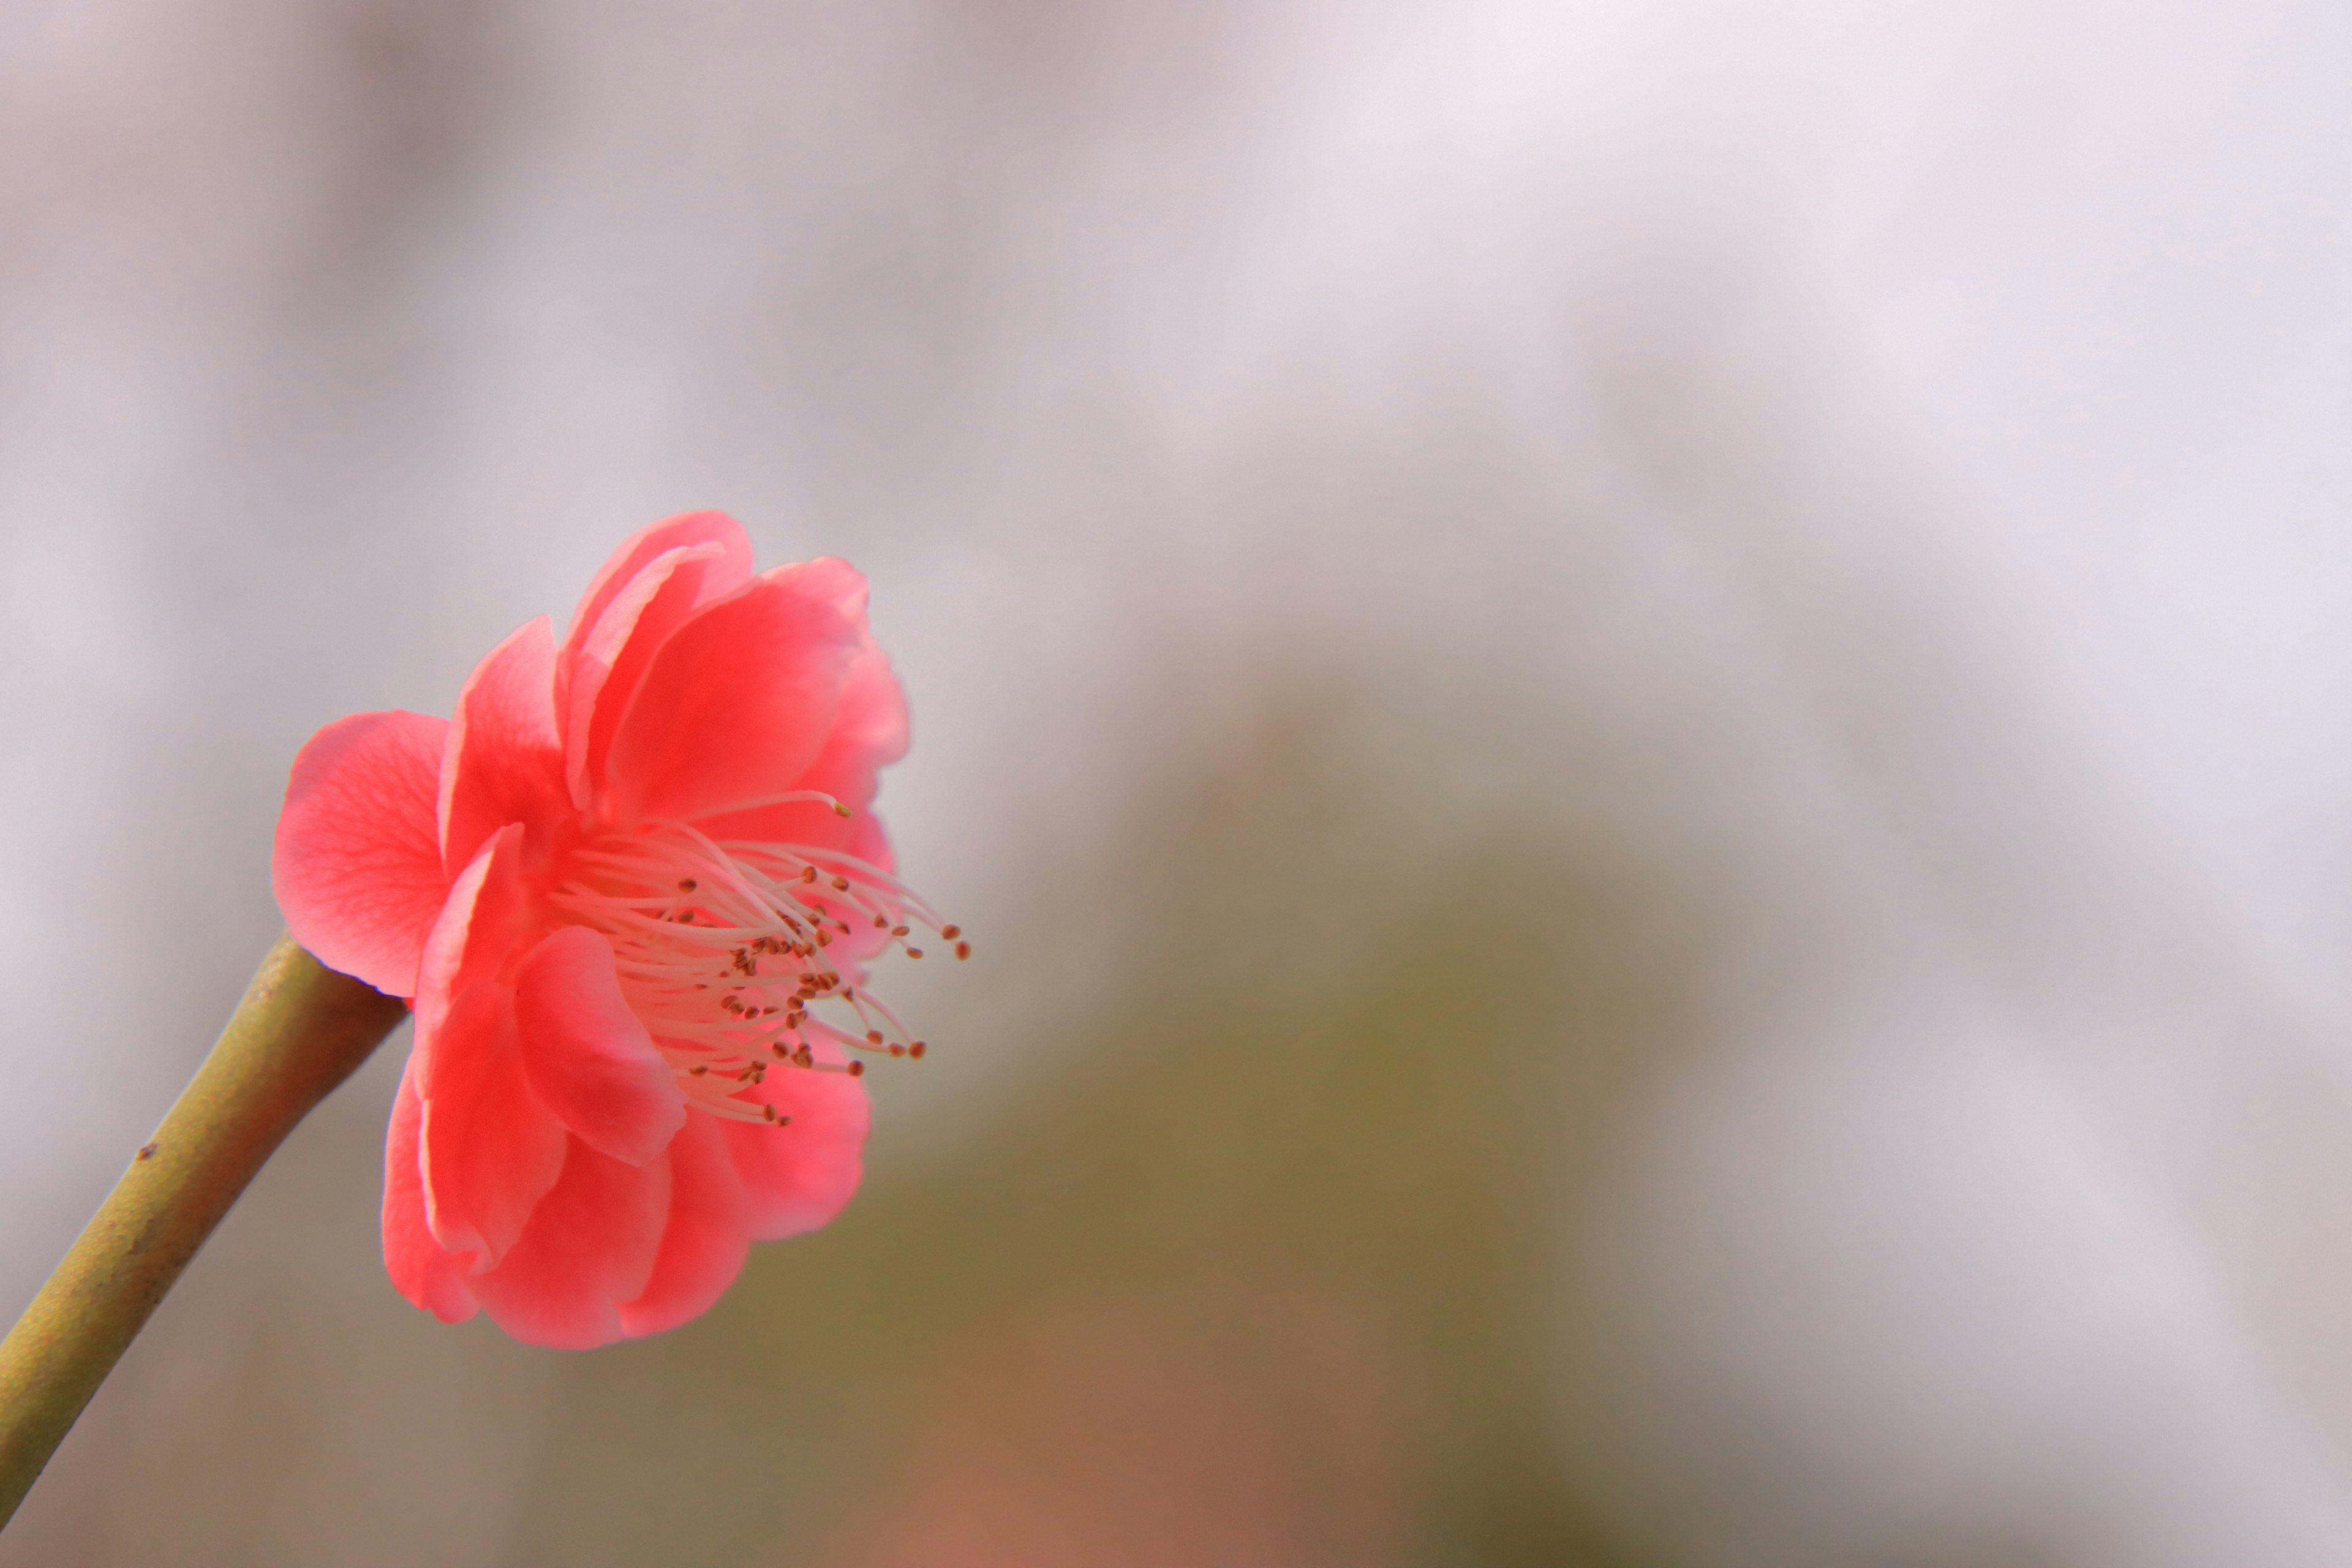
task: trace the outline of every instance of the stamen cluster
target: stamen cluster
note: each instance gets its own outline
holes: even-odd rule
[[[861,1075],[865,1053],[920,1060],[928,1048],[869,988],[848,982],[831,950],[836,942],[860,961],[894,947],[919,960],[924,952],[908,942],[918,925],[934,931],[962,959],[970,955],[971,942],[889,873],[844,851],[803,844],[712,839],[689,823],[643,824],[591,840],[571,855],[569,875],[550,897],[555,908],[604,933],[612,944],[623,992],[695,1108],[737,1121],[780,1122],[772,1105],[747,1095],[774,1067]],[[856,1027],[819,1015],[825,1003],[848,1011]],[[846,817],[848,807],[811,791],[785,798],[822,801]]]

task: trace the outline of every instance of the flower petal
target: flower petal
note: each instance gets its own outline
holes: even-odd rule
[[[664,643],[619,721],[606,762],[603,804],[618,819],[688,819],[711,815],[730,804],[794,788],[831,736],[848,670],[865,639],[862,577],[841,562],[822,560],[772,570],[734,595],[704,607]]]
[[[403,710],[352,715],[320,729],[296,756],[277,828],[272,865],[273,889],[295,939],[326,966],[354,976],[389,994],[414,996],[422,944],[448,889],[435,830],[435,800],[447,721]]]
[[[704,585],[709,597],[720,596],[751,579],[754,557],[750,541],[740,524],[724,513],[706,510],[676,515],[653,524],[628,539],[608,558],[577,606],[556,665],[560,686],[569,688],[584,645],[611,605],[651,562],[671,550],[701,546],[715,546],[722,563],[709,572]]]
[[[852,808],[854,816],[846,820],[823,804],[795,803],[706,817],[698,825],[713,837],[793,843],[846,849],[872,861],[867,850],[880,843],[880,835],[867,826],[879,769],[905,755],[908,739],[908,715],[901,688],[886,655],[865,629],[863,582],[854,598],[859,640],[846,660],[832,727],[818,755],[789,786],[824,791]],[[861,839],[866,847],[853,847],[852,839]]]
[[[751,1203],[750,1230],[755,1239],[773,1240],[819,1228],[836,1215],[855,1194],[862,1174],[862,1152],[871,1110],[862,1082],[846,1075],[801,1070],[771,1072],[758,1094],[791,1120],[787,1126],[729,1122],[722,1127]]]
[[[473,1293],[497,1322],[516,1339],[557,1348],[588,1348],[627,1336],[618,1305],[643,1296],[652,1275],[670,1210],[671,1163],[666,1155],[640,1167],[612,1160],[576,1139],[571,1141],[562,1178],[539,1205],[523,1235],[495,1268],[469,1281]]]
[[[466,865],[488,837],[509,823],[522,823],[541,843],[557,813],[567,805],[553,693],[554,654],[550,620],[541,616],[511,634],[477,666],[461,690],[440,769],[436,817],[443,865],[451,877]]]
[[[428,1224],[440,1247],[470,1256],[471,1268],[483,1268],[503,1255],[562,1170],[564,1130],[532,1091],[523,1069],[517,1040],[512,988],[500,978],[509,959],[530,935],[521,870],[523,827],[512,823],[491,837],[458,875],[426,939],[419,967],[412,1070],[421,1104],[420,1157]]]
[[[618,1308],[623,1331],[633,1337],[677,1327],[707,1310],[740,1273],[750,1247],[750,1202],[719,1119],[697,1113],[668,1148],[672,1173],[669,1215],[652,1274],[643,1294]],[[789,1129],[762,1128],[775,1137],[788,1135]]]
[[[566,1166],[568,1141],[562,1126],[532,1092],[517,1047],[512,991],[492,979],[467,986],[448,1013],[430,1055],[416,1065],[421,1107],[419,1145],[427,1223],[439,1246],[452,1253],[469,1255],[472,1270],[494,1266],[509,1252]]]
[[[907,711],[898,682],[883,651],[867,637],[850,658],[836,708],[836,721],[824,751],[796,782],[797,787],[825,792],[853,809],[846,819],[822,803],[795,802],[703,817],[697,826],[713,839],[786,844],[842,851],[887,873],[893,868],[893,857],[882,825],[871,809],[878,768],[903,756],[908,743]],[[860,922],[828,951],[836,965],[864,966],[889,945],[889,938]],[[863,613],[862,583],[856,603]]]
[[[488,838],[448,886],[446,900],[425,932],[415,985],[416,1053],[420,1058],[420,1092],[428,1097],[436,1090],[437,1046],[442,1023],[457,996],[476,981],[497,977],[508,956],[521,948],[529,931],[529,911],[521,877],[524,828],[514,823]]]
[[[842,604],[856,624],[860,638],[845,676],[835,729],[814,772],[839,774],[842,787],[834,791],[846,800],[870,798],[873,771],[904,757],[908,744],[908,723],[903,692],[885,652],[872,638],[866,616],[866,584],[854,572],[855,590],[845,589]],[[853,781],[861,774],[865,781],[862,787]]]
[[[418,1308],[430,1310],[444,1322],[460,1322],[473,1316],[479,1308],[466,1286],[462,1261],[443,1249],[434,1238],[427,1222],[420,1163],[421,1103],[415,1089],[415,1068],[413,1056],[398,1088],[386,1144],[386,1176],[381,1221],[387,1272],[401,1293]]]
[[[536,1095],[572,1132],[599,1152],[633,1165],[643,1165],[662,1152],[687,1120],[686,1098],[620,989],[612,946],[604,936],[584,926],[572,926],[551,932],[524,958],[516,977],[516,1008],[521,1061]]]
[[[664,552],[644,566],[611,598],[583,637],[575,632],[562,672],[566,783],[572,802],[583,810],[593,803],[592,779],[599,775],[619,716],[662,643],[700,606],[740,586],[749,569],[715,542]]]

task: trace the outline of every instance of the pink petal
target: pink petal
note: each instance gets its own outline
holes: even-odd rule
[[[865,772],[869,777],[873,770],[904,757],[908,745],[908,724],[903,692],[885,653],[873,639],[865,616],[866,587],[860,577],[854,595],[845,595],[843,602],[858,628],[860,639],[845,677],[835,730],[816,770],[824,773],[829,766]]]
[[[815,1229],[834,1219],[853,1195],[862,1175],[862,1152],[871,1112],[863,1083],[844,1074],[801,1071],[771,1071],[760,1095],[791,1121],[787,1126],[728,1122],[720,1130],[728,1140],[751,1203],[751,1232],[755,1239],[773,1240]]]
[[[448,731],[440,772],[436,817],[444,868],[454,877],[489,835],[509,823],[523,823],[541,844],[558,812],[568,806],[553,697],[554,654],[550,621],[542,616],[516,630],[477,666],[463,689]]]
[[[577,607],[557,661],[558,682],[568,689],[585,643],[614,600],[623,593],[633,578],[664,552],[681,548],[716,546],[722,563],[709,572],[704,584],[708,597],[716,598],[748,582],[752,575],[753,555],[750,541],[738,522],[718,511],[699,511],[672,516],[646,528],[623,543],[605,562]]]
[[[556,1179],[563,1158],[564,1131],[529,1087],[516,1039],[512,991],[501,973],[526,942],[534,940],[521,874],[523,827],[514,823],[490,837],[452,884],[446,903],[428,933],[419,966],[412,1069],[422,1109],[421,1156],[428,1224],[443,1248],[470,1255],[475,1268],[493,1261],[509,1247],[534,1206]]]
[[[428,1228],[419,1159],[421,1104],[415,1090],[413,1058],[404,1072],[395,1100],[386,1144],[386,1172],[382,1224],[386,1268],[396,1288],[416,1307],[430,1310],[444,1322],[458,1322],[472,1317],[479,1308],[465,1284],[462,1262],[441,1248]]]
[[[771,571],[736,595],[703,608],[663,645],[621,720],[606,761],[604,799],[617,819],[691,818],[712,814],[732,803],[793,789],[831,735],[847,673],[863,642],[862,579],[843,563],[818,561]]]
[[[495,1268],[470,1280],[472,1292],[497,1322],[516,1339],[557,1348],[588,1348],[627,1336],[619,1304],[636,1300],[648,1288],[670,1210],[671,1163],[666,1155],[640,1167],[609,1159],[576,1139],[571,1140],[562,1179],[539,1205],[523,1235]]]
[[[516,1012],[523,1067],[539,1099],[572,1132],[601,1152],[630,1164],[642,1166],[667,1147],[687,1119],[686,1101],[668,1067],[620,991],[613,949],[605,937],[588,927],[572,926],[551,932],[524,958],[516,978]]]
[[[599,775],[618,719],[658,648],[698,607],[741,585],[749,568],[715,542],[666,552],[646,563],[611,598],[583,637],[575,633],[564,673],[565,777],[572,802],[583,810],[592,804],[591,779]]]
[[[430,1052],[415,1063],[421,1106],[420,1156],[428,1226],[441,1247],[468,1256],[475,1270],[495,1265],[511,1247],[565,1167],[568,1142],[562,1126],[533,1093],[517,1048],[512,991],[492,979],[470,984],[450,1010]]]
[[[357,977],[390,995],[415,994],[420,948],[447,890],[434,824],[437,777],[447,724],[440,719],[403,711],[354,714],[320,729],[302,749],[293,765],[276,835],[272,866],[273,889],[295,939],[326,966]]]
[[[448,886],[446,900],[425,931],[415,986],[416,1052],[422,1059],[420,1089],[428,1098],[436,1089],[436,1044],[443,1019],[457,995],[475,982],[496,977],[532,934],[521,870],[524,828],[514,823],[488,838]]]
[[[740,1273],[749,1249],[750,1204],[719,1119],[697,1113],[668,1148],[672,1176],[669,1215],[653,1271],[643,1295],[618,1308],[623,1331],[633,1337],[661,1331],[677,1326],[707,1310]],[[761,1129],[780,1136],[790,1130]]]
[[[836,711],[836,721],[824,751],[796,783],[797,787],[825,792],[853,809],[847,819],[821,803],[792,803],[699,819],[698,826],[712,838],[792,844],[840,850],[887,873],[894,859],[883,826],[871,809],[878,768],[903,756],[908,742],[907,712],[899,686],[885,655],[868,637],[850,658]],[[866,965],[888,945],[888,938],[860,922],[850,934],[836,941],[829,953],[837,964]]]
[[[868,816],[879,768],[904,756],[908,742],[908,715],[900,687],[886,655],[864,630],[862,591],[856,598],[860,640],[846,662],[832,728],[817,757],[790,786],[824,791],[853,808],[854,816],[845,820],[824,804],[793,804],[709,817],[698,824],[710,837],[803,844],[846,849],[870,860],[866,849],[851,847],[853,838],[861,838],[869,849],[882,843]]]

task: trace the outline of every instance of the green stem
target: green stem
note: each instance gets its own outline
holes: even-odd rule
[[[189,1084],[0,1347],[0,1526],[5,1526],[61,1440],[194,1255],[261,1166],[301,1118],[354,1070],[405,1016],[406,1005],[324,966],[283,935],[267,955],[224,1031]]]

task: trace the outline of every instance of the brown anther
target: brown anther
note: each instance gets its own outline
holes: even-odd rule
[[[890,929],[890,934],[895,937],[903,938],[910,933],[910,928],[902,924],[895,926]]]
[[[969,942],[958,942],[954,951],[959,961],[970,958],[971,949]]]
[[[904,950],[909,959],[919,959],[924,955],[921,949],[909,946]]]
[[[862,1077],[865,1070],[865,1064],[861,1061],[853,1060],[847,1064],[847,1072],[850,1077]]]
[[[693,910],[688,910],[679,911],[675,918],[677,923],[685,924],[693,924]]]
[[[695,879],[686,878],[678,880],[677,885],[677,890],[683,893],[690,893],[696,890],[698,887],[698,883]]]
[[[782,1061],[789,1059],[788,1048],[780,1042],[773,1042],[771,1047],[772,1054],[775,1059]]]
[[[706,1076],[709,1070],[707,1064],[695,1064],[688,1068],[689,1076],[701,1077]]]
[[[908,1047],[908,1056],[914,1059],[921,1059],[927,1052],[927,1043],[919,1040],[911,1043]]]
[[[902,1057],[906,1051],[906,1047],[898,1043],[891,1043],[888,1047],[889,1054],[894,1058]]]
[[[846,891],[850,886],[849,879],[837,875],[830,879],[830,885],[837,891]]]
[[[866,1038],[869,1044],[879,1045],[884,1042],[884,1035],[878,1030],[868,1030]]]
[[[950,940],[953,940],[961,934],[960,927],[954,924],[950,924],[941,928],[940,933],[943,938]]]
[[[142,1162],[152,1159],[158,1152],[159,1144],[151,1142],[138,1149],[135,1159]]]
[[[887,917],[878,914],[874,917],[873,924],[876,929],[888,929],[888,922]]]
[[[805,866],[799,879],[804,884],[814,883],[817,878],[817,871],[814,866]]]
[[[833,808],[840,817],[848,818],[853,815],[852,810],[845,803],[836,802]]]
[[[832,938],[829,931],[820,929],[816,933],[816,942],[821,947],[829,946]]]
[[[763,1104],[761,1109],[764,1120],[771,1123],[774,1123],[777,1119],[777,1113],[772,1104]]]

